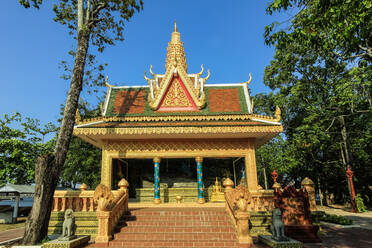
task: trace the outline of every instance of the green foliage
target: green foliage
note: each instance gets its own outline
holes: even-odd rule
[[[94,189],[98,185],[100,181],[101,161],[101,150],[97,148],[83,140],[79,138],[74,136],[71,141],[67,158],[65,162],[63,170],[60,179],[60,183],[66,187],[75,188],[78,183],[86,183],[90,189]]]
[[[83,183],[87,184],[89,188],[94,189],[100,182],[101,160],[101,149],[98,148],[75,136],[72,136],[71,140],[68,153],[67,158],[64,165],[62,173],[60,177],[60,184],[65,187],[76,189],[77,184],[81,184]],[[79,104],[79,110],[83,119],[86,118],[91,118],[101,116],[101,111],[99,107],[94,107],[90,106],[86,101],[81,100]],[[65,107],[61,105],[62,109]]]
[[[353,221],[343,216],[336,215],[330,214],[325,213],[325,214],[320,217],[319,220],[321,221],[333,223],[343,225],[352,225],[353,223]]]
[[[362,198],[360,194],[357,194],[355,197],[356,207],[357,205],[357,211],[360,212],[366,212],[367,210],[364,204],[363,198]]]
[[[343,1],[333,0],[275,0],[270,3],[266,9],[267,13],[271,15],[275,12],[290,10],[298,13],[288,22],[275,22],[265,28],[265,42],[269,45],[284,45],[285,40],[301,40],[303,45],[311,49],[325,49],[342,59],[352,60],[356,58],[366,61],[371,62],[372,56],[372,50],[370,40],[370,36],[372,32],[372,4],[370,0],[360,0],[356,1],[350,0]],[[282,29],[278,30],[286,24],[288,25]]]
[[[25,118],[25,121],[22,121],[21,114],[17,113],[10,116],[6,114],[0,120],[0,184],[6,183],[27,184],[34,182],[34,161],[38,156],[52,151],[53,147],[53,140],[44,143],[44,136],[55,131],[55,126],[50,123],[41,128],[39,120],[29,118]]]
[[[51,240],[47,235],[41,242],[41,244],[43,244],[47,242],[51,241]]]
[[[19,3],[22,5],[26,8],[30,8],[31,6],[32,3],[32,6],[38,9],[40,8],[40,4],[41,5],[43,0],[19,0]]]
[[[271,143],[264,146],[257,152],[269,154],[275,152],[281,154],[285,157],[276,161],[268,160],[264,166],[277,169],[287,181],[291,180],[298,184],[301,178],[307,176],[316,182],[319,180],[323,192],[334,193],[337,201],[345,201],[348,196],[345,172],[346,164],[351,164],[354,171],[356,190],[369,195],[368,185],[372,174],[372,153],[370,147],[372,140],[372,99],[371,95],[372,81],[371,57],[366,34],[371,32],[371,8],[366,1],[330,1],[310,0],[306,1],[276,0],[270,3],[266,12],[272,14],[276,12],[289,10],[298,12],[289,20],[283,23],[275,22],[265,28],[265,39],[267,44],[275,46],[276,51],[273,59],[265,69],[264,83],[274,91],[268,95],[261,94],[254,97],[257,112],[273,112],[276,104],[281,107],[285,138],[275,149]],[[343,130],[346,135],[342,136]]]

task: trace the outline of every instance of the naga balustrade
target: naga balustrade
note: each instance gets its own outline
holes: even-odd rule
[[[106,186],[102,184],[98,185],[94,192],[94,197],[93,195],[94,202],[97,206],[97,210],[96,212],[98,220],[98,233],[95,239],[95,243],[105,243],[109,242],[112,238],[112,231],[119,219],[123,214],[124,212],[128,211],[128,189],[129,184],[125,179],[121,179],[118,185],[119,186],[119,190],[115,192],[110,191]]]
[[[237,231],[239,243],[245,247],[253,247],[253,242],[252,238],[249,234],[249,222],[250,214],[247,208],[251,201],[251,196],[246,186],[240,185],[234,189],[232,188],[234,184],[231,179],[227,178],[224,182],[223,185],[225,188],[226,210],[230,215]]]

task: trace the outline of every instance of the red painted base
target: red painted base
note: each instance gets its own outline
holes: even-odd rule
[[[304,243],[317,243],[322,242],[320,238],[317,235],[319,228],[319,226],[313,225],[286,225],[285,228],[285,235],[296,240],[300,241]]]

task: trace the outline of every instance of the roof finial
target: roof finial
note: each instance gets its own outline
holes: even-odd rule
[[[275,117],[278,122],[281,120],[281,110],[277,104],[276,106]]]
[[[175,58],[177,61],[177,66],[182,66],[187,73],[187,67],[185,54],[183,46],[183,42],[181,42],[180,34],[177,30],[177,25],[175,20],[174,25],[174,32],[172,32],[171,36],[171,40],[168,44],[167,53],[166,64],[166,68],[167,68],[175,63]]]
[[[251,73],[249,73],[249,80],[245,82],[248,86],[249,85],[252,79]]]

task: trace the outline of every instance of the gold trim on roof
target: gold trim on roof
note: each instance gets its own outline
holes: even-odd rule
[[[276,122],[279,124],[279,120],[276,117],[266,116],[255,114],[249,114],[247,115],[203,115],[193,116],[189,115],[175,116],[137,116],[115,117],[117,116],[111,117],[97,117],[81,120],[79,124],[87,124],[96,122],[100,121],[111,122],[158,122],[165,121],[163,122],[170,121],[221,121],[219,120],[225,121],[246,120],[250,120],[254,119],[258,120]]]
[[[225,134],[248,133],[279,133],[283,131],[283,127],[281,126],[228,126],[206,127],[151,127],[127,128],[123,127],[119,128],[80,128],[74,129],[74,135],[140,135],[163,134],[185,134],[183,135],[192,134]]]

